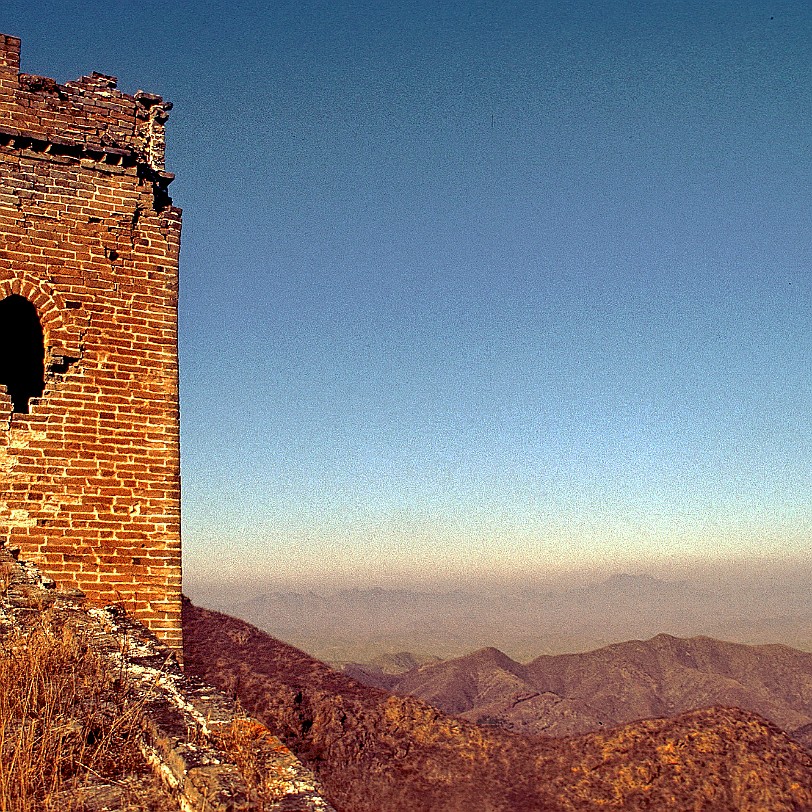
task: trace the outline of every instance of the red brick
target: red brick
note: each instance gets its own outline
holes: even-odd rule
[[[177,650],[180,645],[180,508],[177,352],[178,257],[181,217],[165,192],[170,178],[164,174],[164,127],[168,104],[119,92],[113,83],[84,78],[63,86],[19,81],[19,39],[0,35],[0,300],[17,293],[33,303],[44,329],[46,361],[63,357],[75,359],[66,369],[57,365],[46,373],[45,390],[28,414],[11,413],[11,401],[0,386],[0,538],[13,538],[22,551],[65,586],[79,586],[92,601],[121,603]],[[124,152],[107,160],[104,150],[108,145]]]

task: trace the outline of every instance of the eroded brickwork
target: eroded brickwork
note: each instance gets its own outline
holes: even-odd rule
[[[164,126],[170,105],[150,93],[124,94],[117,90],[115,78],[96,73],[61,86],[51,79],[19,73],[20,40],[0,34],[0,302],[16,306],[23,298],[35,307],[44,340],[44,369],[39,392],[22,406],[13,400],[12,384],[0,388],[0,539],[9,539],[61,585],[79,587],[95,603],[120,603],[172,647],[180,646],[179,415],[177,369],[177,287],[181,216],[166,192],[172,176],[164,171]],[[20,351],[6,309],[0,309],[8,330],[0,326],[0,360]]]

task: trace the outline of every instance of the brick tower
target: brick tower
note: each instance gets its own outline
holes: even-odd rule
[[[170,105],[151,93],[128,95],[116,90],[116,78],[95,73],[63,86],[51,79],[19,73],[20,40],[0,34],[0,539],[14,543],[60,585],[79,587],[92,602],[121,604],[172,647],[179,651],[181,574],[178,380],[177,375],[177,292],[181,215],[166,192],[173,175],[164,171],[164,126]]]

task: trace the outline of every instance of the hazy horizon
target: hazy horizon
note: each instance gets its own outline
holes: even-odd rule
[[[562,562],[557,566],[552,562],[535,570],[525,567],[523,571],[479,570],[475,567],[459,566],[456,571],[436,570],[420,566],[408,571],[380,568],[374,573],[359,567],[344,572],[337,570],[319,572],[310,568],[301,572],[283,562],[267,567],[257,566],[257,561],[233,559],[227,569],[210,567],[198,561],[184,568],[184,583],[191,591],[221,587],[226,594],[235,587],[258,594],[275,589],[294,592],[312,590],[377,589],[447,591],[458,589],[477,590],[485,586],[502,590],[520,589],[529,586],[562,589],[598,583],[622,575],[649,577],[668,582],[690,581],[725,584],[748,582],[772,583],[782,585],[812,583],[812,557],[805,555],[767,555],[725,558],[675,556],[647,562],[619,560],[598,565],[567,568]]]
[[[670,579],[661,572],[572,572],[560,577],[512,579],[497,578],[423,579],[419,581],[324,581],[296,582],[244,577],[233,582],[222,578],[208,582],[187,577],[184,591],[196,604],[240,617],[324,660],[367,662],[380,655],[404,652],[448,658],[491,645],[516,659],[527,661],[541,654],[572,653],[632,639],[648,639],[662,632],[685,638],[700,635],[749,644],[780,643],[812,651],[812,601],[809,588],[812,571],[809,562],[748,562],[731,562],[725,567],[671,570]]]

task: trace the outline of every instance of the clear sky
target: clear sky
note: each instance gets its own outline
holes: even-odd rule
[[[32,0],[0,9],[0,30],[23,38],[23,70],[67,81],[94,70],[117,75],[121,89],[156,91],[175,104],[168,127],[168,168],[178,174],[171,191],[184,212],[181,309],[182,417],[185,564],[190,579],[244,573],[267,579],[388,582],[401,577],[545,573],[587,566],[610,570],[667,561],[805,556],[812,528],[812,294],[812,5],[804,0],[583,0],[520,2],[113,1]]]

